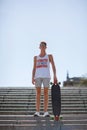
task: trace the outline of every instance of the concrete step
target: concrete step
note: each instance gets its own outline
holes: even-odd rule
[[[35,89],[29,90],[26,89],[26,91],[22,91],[17,89],[16,92],[13,88],[13,90],[8,90],[4,91],[3,89],[1,90],[0,88],[0,94],[24,94],[22,93],[27,94],[37,93],[36,92],[36,90]],[[78,93],[82,94],[87,93],[87,89],[81,90],[83,89],[78,90],[80,89],[75,90],[71,90],[67,89],[69,90],[63,89],[65,90],[61,89],[61,94],[65,94],[63,95],[68,94],[78,94]],[[48,93],[49,92],[50,95],[51,89],[49,89]],[[41,91],[42,95],[44,92],[42,89]]]
[[[0,95],[27,95],[27,96],[32,94],[35,95],[37,93],[35,92],[31,92],[33,93],[27,92],[28,93],[24,92],[5,92],[7,93],[2,92],[1,94],[0,92]],[[61,90],[61,95],[72,95],[70,96],[75,95],[79,95],[77,94],[86,95],[87,93],[87,92],[73,92],[75,93],[69,92],[62,92]],[[51,95],[51,92],[49,92],[49,95]],[[45,93],[40,93],[43,95]]]
[[[0,115],[0,120],[15,120],[13,119],[20,120],[28,120],[32,118],[38,119],[37,118],[39,117],[33,117],[33,115]],[[72,120],[75,119],[76,120],[80,120],[87,119],[87,114],[81,114],[75,115],[77,114],[68,114],[70,115],[65,114],[61,115],[63,114],[60,115],[62,121],[63,120],[70,120],[68,119]],[[43,118],[41,114],[39,118],[42,119],[44,119],[44,116]],[[49,115],[52,116],[54,115]],[[50,120],[52,120],[51,118]],[[49,117],[48,118],[49,120]]]
[[[30,110],[26,111],[28,110],[24,111],[16,111],[12,110],[14,111],[0,111],[0,115],[33,115],[36,110],[34,111],[28,111]],[[67,111],[61,111],[61,114],[87,114],[87,111],[83,110],[85,111],[80,110],[82,111],[78,111],[74,110],[73,111],[69,110]],[[52,111],[49,111],[50,114],[53,114]],[[43,113],[43,111],[40,112]]]
[[[0,108],[3,107],[7,107],[5,106],[9,107],[13,106],[11,107],[19,107],[22,106],[20,107],[24,106],[22,107],[26,106],[24,107],[28,106],[26,107],[30,106],[34,107],[35,106],[35,102],[16,102],[18,103],[14,102],[10,102],[8,103],[6,102],[2,102],[4,103],[0,103]],[[79,106],[83,107],[81,106],[86,107],[87,107],[87,103],[83,101],[81,102],[82,101],[78,102],[72,102],[68,101],[70,102],[62,102],[61,106],[64,107],[70,107],[68,106],[73,107],[71,106],[76,107],[81,107]],[[51,101],[50,103],[49,101],[48,107],[51,107],[52,105]],[[41,101],[40,106],[44,106],[44,102],[42,102]]]
[[[10,95],[8,94],[6,95],[2,96],[4,95],[0,95],[0,99],[3,98],[16,98],[21,99],[22,98],[26,99],[27,98],[31,99],[32,98],[36,98],[36,95],[31,94],[33,95],[22,95],[18,94],[20,95],[13,94],[15,95],[11,94]],[[61,95],[62,100],[64,98],[86,98],[87,100],[87,95],[83,95],[77,94],[79,95]],[[51,98],[51,95],[49,95],[49,98]],[[44,98],[44,96],[41,96],[41,98]]]
[[[0,124],[1,126],[4,125],[2,126],[9,124],[7,125],[11,124],[15,124],[16,125],[17,124],[22,125],[20,124],[24,125],[22,124],[32,125],[36,124],[36,119],[35,118],[31,118],[30,120],[30,118],[27,120],[23,119],[25,120],[15,120],[17,119],[11,120],[13,119],[9,120],[0,120]],[[82,124],[86,124],[87,123],[87,119],[82,119],[74,120],[76,119],[70,120],[71,119],[67,120],[62,120],[62,123],[67,124],[80,124],[78,125]],[[43,124],[44,123],[46,119],[44,118],[42,119],[41,117],[40,120],[42,120]],[[55,122],[53,120],[49,119],[51,122],[51,123]]]
[[[35,101],[36,93],[34,87],[33,89],[29,88],[9,88],[7,89],[0,89],[1,90],[0,93],[0,113],[3,114],[14,114],[12,113],[19,114],[17,113],[26,114],[28,111],[28,114],[30,114],[34,113],[35,109]],[[61,103],[62,108],[61,109],[61,113],[65,114],[65,113],[69,114],[70,113],[87,113],[87,88],[61,88],[61,101],[62,105]],[[48,109],[50,113],[52,113],[51,96],[51,91],[49,88],[49,104]],[[44,100],[43,94],[43,90],[42,88],[41,103],[41,111],[43,111],[43,104],[44,104],[43,100]]]
[[[70,87],[61,88],[61,107],[62,105],[61,112],[62,116],[63,114],[63,119],[60,121],[56,123],[53,120],[41,117],[37,119],[32,116],[34,114],[35,110],[35,99],[36,95],[35,88],[23,88],[19,87],[21,88],[0,88],[0,130],[13,130],[11,129],[18,130],[59,130],[61,126],[61,130],[86,130],[87,128],[87,89],[86,87],[80,88],[82,87],[77,88],[73,87],[69,88]],[[48,110],[50,114],[54,114],[52,113],[51,96],[51,91],[49,88],[49,101]],[[44,97],[43,96],[43,90],[42,88],[41,103],[41,107],[40,112],[41,110],[41,116],[43,113],[43,106],[44,102],[43,101]]]
[[[23,108],[21,107],[31,107],[29,106],[34,107],[36,106],[34,102],[34,105],[32,102],[30,105],[28,101],[27,105],[25,102],[25,104],[21,104],[17,103],[19,104],[15,103],[14,104],[8,103],[10,104],[6,103],[8,104],[2,104],[1,103],[0,108],[3,108],[8,107],[6,108],[11,107],[17,107],[15,108],[19,107]],[[81,103],[82,104],[76,103],[77,104],[72,103],[74,104],[70,103],[72,104],[67,104],[65,103],[60,106],[65,107],[85,107],[83,106],[87,107],[87,104],[83,104]],[[48,105],[49,108],[53,106],[52,105],[50,102]],[[41,103],[41,107],[45,106],[44,105],[44,103]]]
[[[28,103],[26,102],[30,103],[28,102],[32,103],[36,103],[35,102],[36,99],[18,99],[14,98],[16,99],[5,99],[0,101],[1,105],[2,103],[6,104],[4,103],[8,103],[15,102],[13,103],[17,102],[15,103],[19,102],[22,103],[23,102]],[[66,102],[71,103],[69,102],[73,103],[73,102],[77,103],[78,102],[87,103],[87,99],[79,99],[73,98],[75,99],[70,98],[72,99],[68,98],[70,99],[61,99],[61,103],[65,104],[63,103]],[[49,103],[51,103],[51,99],[49,99]],[[43,103],[43,99],[41,99],[42,104]]]
[[[27,115],[14,115],[10,116],[12,115],[8,116],[6,115],[2,116],[1,114],[0,119],[0,129],[3,130],[12,130],[10,129],[19,130],[42,130],[40,129],[45,130],[86,130],[87,128],[87,115],[79,114],[81,115],[76,116],[78,115],[62,115],[63,118],[61,118],[63,119],[57,122],[53,121],[51,118],[47,118],[39,117],[39,118]]]
[[[13,109],[15,110],[9,110],[5,109],[7,110],[0,110],[0,115],[4,115],[5,114],[9,115],[10,113],[10,115],[17,114],[15,115],[19,114],[18,115],[22,114],[23,115],[28,115],[26,114],[31,115],[36,111],[35,109],[29,110],[31,109],[26,109],[22,110],[24,109],[19,110]],[[87,114],[87,109],[81,109],[77,110],[73,109],[69,110],[71,109],[63,109],[62,111],[61,109],[61,114]],[[48,109],[50,114],[52,114],[52,110],[50,110]],[[41,112],[42,114],[43,112],[43,108]]]
[[[0,101],[0,105],[2,103],[6,103],[15,102],[13,103],[17,102],[21,102],[20,103],[24,102],[28,102],[29,103],[30,102],[35,103],[36,99],[34,98],[30,99],[28,98],[24,99],[26,98],[17,99],[19,98],[11,98],[13,99],[7,98],[2,99]],[[76,102],[82,102],[87,103],[87,98],[61,98],[61,101],[62,103],[67,102],[68,103],[73,102],[71,103]],[[44,101],[44,99],[40,99],[41,103],[45,102]],[[50,98],[49,99],[49,103],[51,103],[52,102]]]
[[[9,93],[11,92],[15,93],[13,92],[20,93],[22,92],[27,93],[31,93],[36,92],[36,89],[34,88],[30,88],[32,87],[26,88],[26,86],[24,90],[24,87],[22,90],[21,86],[19,90],[19,88],[11,87],[11,89],[7,88],[9,87],[3,88],[0,87],[0,93]],[[69,87],[65,88],[67,87],[62,87],[61,89],[61,93],[76,93],[80,92],[78,93],[83,92],[87,92],[87,87],[82,87],[84,88],[78,87],[80,88],[76,87],[71,88],[73,87]],[[41,91],[43,92],[43,88]],[[51,91],[51,89],[48,90]]]
[[[35,99],[37,97],[32,95],[26,96],[21,95],[23,96],[20,95],[18,97],[17,95],[13,96],[14,95],[8,96],[9,95],[5,96],[7,95],[4,96],[0,96],[0,100],[9,99],[18,99],[16,98],[21,99]],[[87,95],[82,95],[84,96],[80,95],[74,96],[76,95],[70,96],[71,95],[67,96],[61,96],[61,99],[66,99],[64,98],[69,99],[69,98],[72,99],[77,99],[75,98],[79,99],[83,99],[81,98],[86,99],[87,99]],[[41,99],[44,99],[44,96],[41,96]],[[51,96],[49,96],[49,99],[51,99]]]
[[[15,106],[13,107],[11,106],[3,107],[4,106],[0,107],[0,110],[23,110],[30,109],[28,110],[33,109],[35,109],[35,104],[34,106],[28,105],[26,106],[20,107],[16,107]],[[75,109],[76,110],[80,110],[85,108],[86,109],[87,109],[87,105],[85,106],[77,106],[71,105],[73,106],[62,106],[61,110],[62,108],[62,110],[66,109],[67,111],[67,109],[74,110]],[[51,110],[52,106],[50,106],[47,108]],[[41,109],[43,109],[44,104],[43,106],[42,104]]]
[[[1,101],[0,106],[13,105],[11,106],[16,105],[27,105],[32,104],[30,105],[35,105],[35,100],[34,102],[30,102],[26,101],[25,102],[23,101],[19,102],[21,101],[10,101],[8,102],[4,101],[6,102],[2,102]],[[62,105],[66,105],[64,106],[69,105],[76,105],[74,106],[79,105],[84,105],[84,103],[87,104],[87,101],[79,100],[81,101],[62,101]],[[51,101],[50,103],[49,101],[49,105],[52,105]],[[40,103],[43,104],[43,102]]]
[[[33,114],[32,116],[28,115],[9,115],[11,116],[4,115],[0,115],[0,124],[11,124],[9,123],[13,124],[10,122],[14,122],[16,124],[23,122],[21,123],[25,123],[28,124],[26,123],[30,124],[28,123],[32,124],[36,123],[36,120],[40,120],[44,122],[45,120],[49,120],[53,122],[53,119],[51,117],[47,117],[46,119],[46,117],[42,117],[42,115],[39,117],[33,117]],[[62,119],[60,120],[65,124],[69,124],[67,123],[73,124],[74,123],[75,124],[77,122],[81,124],[83,123],[86,124],[87,120],[87,115],[81,114],[79,115],[67,115],[69,116],[65,115],[62,115]],[[53,116],[52,114],[51,116]]]

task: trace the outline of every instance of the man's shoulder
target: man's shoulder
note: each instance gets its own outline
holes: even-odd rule
[[[35,59],[37,56],[34,56]]]
[[[52,57],[52,54],[48,54],[48,57]]]
[[[36,60],[37,56],[34,56],[34,60]]]
[[[52,54],[48,54],[49,60],[51,62],[53,57]]]
[[[48,56],[52,56],[52,54],[48,54]]]

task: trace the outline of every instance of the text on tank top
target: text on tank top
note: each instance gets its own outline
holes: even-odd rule
[[[50,74],[49,65],[49,57],[50,56],[46,55],[43,57],[37,56],[36,65],[36,72],[35,76],[36,78],[39,77],[46,77],[50,78]]]

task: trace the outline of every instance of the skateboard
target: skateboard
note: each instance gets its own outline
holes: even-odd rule
[[[61,111],[61,95],[60,86],[57,82],[57,84],[52,84],[51,91],[52,104],[52,108],[54,117],[54,120],[57,120],[58,122]]]

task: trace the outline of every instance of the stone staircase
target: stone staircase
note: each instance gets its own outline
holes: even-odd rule
[[[62,105],[61,112],[62,120],[60,120],[55,126],[55,122],[50,118],[43,118],[42,116],[39,118],[34,118],[33,115],[35,111],[35,88],[21,87],[7,87],[5,88],[0,88],[0,130],[11,130],[9,129],[20,130],[33,130],[40,129],[54,130],[58,129],[58,126],[62,127],[61,128],[61,130],[69,130],[86,130],[87,128],[87,87],[61,87],[61,101]],[[49,103],[48,110],[50,114],[51,115],[52,115],[51,96],[51,91],[49,88]],[[44,98],[43,94],[43,90],[42,88],[41,103],[41,115],[43,114],[43,110],[44,102],[43,104]],[[59,123],[60,125],[57,124]]]

